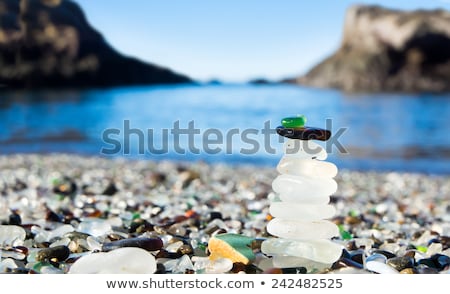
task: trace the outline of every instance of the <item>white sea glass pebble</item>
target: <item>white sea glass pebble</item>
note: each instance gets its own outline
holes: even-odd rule
[[[313,272],[322,271],[326,269],[330,268],[332,263],[322,263],[310,260],[305,258],[292,256],[276,255],[273,258],[273,266],[277,268],[288,268],[305,267],[309,272]]]
[[[311,197],[310,195],[306,194],[292,195],[294,194],[279,194],[278,197],[281,201],[293,203],[296,202],[306,203],[318,205],[325,205],[329,203],[331,198],[327,195],[319,196],[315,196]]]
[[[277,236],[282,238],[293,239],[298,239],[302,240],[309,239],[329,239],[335,236],[339,236],[339,229],[333,222],[325,220],[313,221],[306,221],[290,220],[279,218],[273,218],[267,225],[267,231],[272,235]]]
[[[366,269],[380,274],[399,274],[399,272],[393,268],[386,264],[382,262],[376,261],[368,261],[370,262],[366,262]]]
[[[261,243],[261,251],[266,254],[274,256],[279,255],[284,255],[304,258],[321,263],[330,264],[339,259],[342,254],[342,246],[329,240],[294,240],[275,238],[270,238]]]
[[[125,247],[106,252],[94,253],[83,256],[76,261],[71,267],[69,271],[70,274],[153,274],[156,270],[156,261],[153,255],[144,249],[133,247]]]
[[[110,224],[107,221],[103,220],[94,220],[88,219],[90,220],[85,220],[80,223],[77,230],[79,232],[85,233],[93,236],[96,237],[102,236],[111,232],[112,232],[112,228]]]
[[[311,159],[303,159],[290,156],[284,156],[282,158],[277,166],[277,171],[281,174],[287,174],[297,176],[304,176],[314,178],[332,178],[336,176],[338,171],[337,167],[333,163]]]
[[[278,175],[272,183],[272,189],[276,192],[280,194],[297,194],[301,195],[297,201],[301,201],[305,198],[304,202],[310,202],[306,199],[322,196],[329,196],[337,191],[337,184],[335,180],[331,179],[313,179],[305,177],[300,176],[282,175]]]
[[[24,240],[26,236],[26,232],[25,231],[22,227],[14,225],[0,225],[0,245],[14,245],[12,246],[22,245]]]
[[[325,205],[303,204],[287,202],[274,202],[270,204],[269,211],[272,216],[277,218],[278,217],[285,219],[296,220],[311,221],[330,218],[334,216],[336,212],[335,206],[330,205]]]
[[[307,159],[311,159],[316,158],[314,159],[324,160],[327,158],[327,154],[324,148],[315,142],[311,140],[298,140],[288,139],[284,144],[284,154],[287,156],[291,156],[299,158]]]
[[[0,273],[4,273],[7,269],[13,269],[18,267],[18,266],[15,260],[11,258],[7,258],[2,260],[1,259],[0,266]]]

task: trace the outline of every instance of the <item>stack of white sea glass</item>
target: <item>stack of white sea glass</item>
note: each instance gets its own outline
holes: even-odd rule
[[[329,204],[330,196],[337,191],[337,183],[333,178],[337,173],[337,168],[334,164],[324,161],[327,157],[325,150],[318,144],[310,140],[287,139],[284,146],[284,155],[277,167],[277,171],[281,174],[271,183],[276,196],[271,198],[270,213],[273,218],[267,225],[267,232],[279,238],[270,238],[264,241],[261,248],[262,252],[273,257],[273,265],[279,268],[305,267],[310,271],[325,269],[340,258],[343,246],[329,239],[339,235],[339,230],[336,224],[327,219],[333,217],[335,213],[335,208]]]

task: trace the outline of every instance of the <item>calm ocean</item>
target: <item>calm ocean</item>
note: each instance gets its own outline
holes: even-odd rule
[[[254,86],[250,85],[217,85],[205,86],[176,86],[141,87],[74,91],[0,92],[0,154],[65,152],[113,157],[147,158],[156,160],[175,159],[187,161],[198,160],[236,164],[276,165],[282,154],[282,146],[278,136],[268,131],[279,125],[282,117],[303,114],[308,118],[308,126],[330,128],[337,137],[329,144],[322,144],[330,152],[328,160],[337,164],[339,168],[362,170],[390,170],[450,174],[450,96],[385,94],[381,95],[347,95],[337,91],[312,89],[287,85]]]

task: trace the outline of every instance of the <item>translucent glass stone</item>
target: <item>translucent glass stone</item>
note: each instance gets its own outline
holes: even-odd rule
[[[296,176],[304,176],[314,178],[334,178],[337,174],[338,170],[336,166],[332,163],[313,159],[306,159],[298,158],[290,156],[284,156],[280,161],[277,167],[277,171],[281,174],[286,174]]]
[[[266,254],[274,256],[281,255],[305,258],[316,262],[328,264],[328,263],[332,263],[339,259],[342,254],[343,247],[340,245],[329,240],[298,240],[275,238],[271,238],[264,241],[261,246],[261,251]]]
[[[151,274],[155,272],[157,267],[155,259],[153,255],[144,249],[131,247],[124,247],[126,248],[121,248],[108,252],[93,253],[88,255],[85,255],[78,259],[70,268],[69,273],[74,274]]]
[[[25,240],[26,234],[25,230],[22,227],[13,225],[0,225],[0,245],[6,246],[4,245],[15,246],[22,245],[24,240]]]
[[[324,148],[315,142],[310,140],[305,140],[287,139],[284,144],[284,154],[287,156],[291,156],[299,158],[308,159],[312,159],[314,158],[320,160],[324,160],[327,158],[327,154]]]
[[[297,220],[307,221],[311,221],[330,218],[334,216],[336,212],[335,206],[329,205],[322,205],[297,203],[287,202],[274,202],[270,204],[269,213],[274,217],[279,217],[284,219]]]
[[[275,192],[279,193],[282,201],[293,202],[299,202],[313,204],[327,203],[329,199],[329,196],[336,192],[337,188],[337,183],[332,179],[313,179],[299,176],[285,175],[280,175],[272,182],[272,187]]]
[[[339,229],[333,222],[325,220],[311,221],[288,220],[280,218],[273,218],[267,225],[267,231],[272,235],[283,238],[304,240],[307,239],[329,239],[336,236],[339,236]]]

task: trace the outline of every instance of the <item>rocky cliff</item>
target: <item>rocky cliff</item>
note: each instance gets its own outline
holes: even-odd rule
[[[391,10],[376,6],[354,6],[349,9],[346,16],[342,42],[340,48],[331,56],[313,68],[304,76],[290,80],[292,82],[317,87],[336,88],[351,92],[450,92],[450,12],[439,10],[427,11],[423,10],[411,11],[403,11]]]
[[[156,84],[185,83],[191,81],[188,77],[175,73],[168,69],[151,64],[145,63],[133,58],[123,56],[113,49],[96,30],[90,26],[81,8],[74,2],[67,0],[0,0],[0,84],[7,87],[96,87],[141,84]]]

